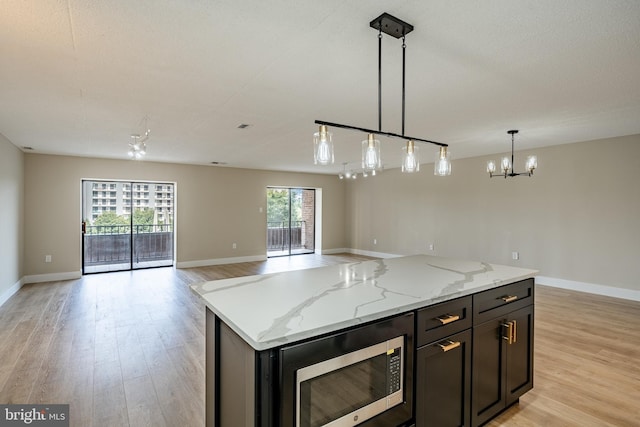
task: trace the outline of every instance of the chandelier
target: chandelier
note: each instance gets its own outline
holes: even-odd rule
[[[135,134],[131,134],[131,140],[129,144],[128,156],[133,159],[139,160],[146,155],[146,141],[148,140],[150,133],[150,129],[147,129],[143,135]]]
[[[500,166],[501,172],[496,175],[497,165],[492,159],[487,162],[487,171],[490,177],[503,176],[505,178],[523,175],[532,176],[534,171],[537,167],[537,157],[533,155],[527,157],[525,167],[528,172],[517,173],[513,171],[514,155],[514,135],[518,133],[518,130],[509,130],[507,133],[511,135],[511,157],[506,156],[502,158]]]
[[[375,136],[379,135],[406,140],[405,151],[401,168],[402,172],[409,173],[419,172],[419,162],[417,142],[431,144],[439,146],[434,167],[434,174],[440,176],[450,175],[451,171],[450,155],[447,150],[447,144],[405,135],[405,67],[406,49],[405,36],[413,30],[413,26],[387,13],[384,13],[370,22],[370,26],[378,31],[378,130],[373,130],[355,126],[329,122],[321,120],[314,120],[319,126],[319,131],[313,134],[314,152],[314,163],[320,165],[334,164],[333,134],[329,131],[329,127],[348,129],[366,133],[367,137],[362,142],[362,168],[365,173],[373,173],[382,169],[380,142]],[[397,39],[402,39],[402,111],[401,134],[382,131],[382,36],[382,32]]]

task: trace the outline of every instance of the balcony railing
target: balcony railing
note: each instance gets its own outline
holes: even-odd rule
[[[155,261],[173,261],[173,224],[153,224],[151,225],[112,225],[86,226],[86,231],[84,235],[84,265],[89,266],[129,263],[133,255],[133,264]],[[133,253],[130,249],[133,241]]]
[[[305,221],[291,221],[291,228],[288,221],[281,221],[277,222],[267,222],[267,251],[285,251],[289,248],[289,244],[291,244],[291,249],[296,249],[305,248],[304,236],[304,232],[306,225]]]

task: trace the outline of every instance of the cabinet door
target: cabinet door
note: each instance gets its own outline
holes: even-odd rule
[[[473,359],[472,425],[476,426],[481,425],[492,418],[508,406],[516,402],[519,397],[533,387],[533,306],[531,305],[507,314],[503,317],[483,323],[473,328],[473,342],[474,346]]]
[[[510,322],[515,322],[513,327],[515,328],[514,336],[515,341],[507,347],[506,358],[507,356],[506,367],[507,373],[506,378],[507,382],[506,387],[506,405],[508,406],[515,402],[523,394],[533,388],[533,334],[534,322],[533,305],[507,315]]]
[[[473,427],[483,424],[505,408],[505,389],[506,385],[505,358],[506,345],[504,343],[503,334],[505,318],[498,318],[473,327],[473,361],[472,422]]]
[[[421,347],[417,352],[416,399],[416,427],[434,426],[451,427],[470,426],[470,410],[471,330],[467,330],[431,344]]]

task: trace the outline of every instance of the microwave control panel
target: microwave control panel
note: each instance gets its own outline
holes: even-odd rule
[[[401,389],[401,361],[402,355],[401,348],[400,347],[388,350],[387,354],[388,372],[388,394],[391,394]]]

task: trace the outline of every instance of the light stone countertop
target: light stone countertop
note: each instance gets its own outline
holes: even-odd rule
[[[211,281],[192,285],[191,289],[203,299],[207,307],[256,350],[264,350],[420,308],[532,277],[538,274],[536,270],[472,261],[468,261],[425,255],[410,256],[366,261],[300,270]]]

